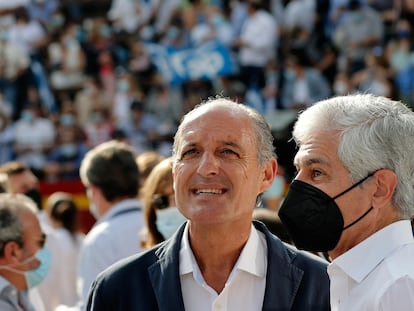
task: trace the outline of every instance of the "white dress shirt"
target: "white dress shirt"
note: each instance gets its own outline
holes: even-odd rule
[[[385,227],[334,260],[328,267],[328,273],[331,280],[331,307],[333,311],[360,311],[369,311],[394,310],[403,311],[414,310],[414,242],[410,222],[409,220],[401,220]]]
[[[262,67],[266,65],[270,59],[276,55],[276,50],[278,42],[278,33],[276,21],[272,15],[263,10],[260,10],[246,20],[242,27],[240,38],[247,44],[240,48],[239,55],[239,60],[241,65],[245,65]]]
[[[141,251],[140,247],[139,234],[143,226],[143,215],[139,208],[138,199],[127,199],[113,206],[94,226],[85,237],[80,254],[78,270],[78,283],[81,299],[86,302],[90,286],[99,273],[117,261]]]
[[[210,311],[214,310],[227,311],[238,311],[242,310],[257,311],[262,310],[266,283],[267,259],[267,247],[265,237],[252,226],[250,235],[221,293],[218,293],[206,283],[202,275],[189,244],[188,233],[188,225],[187,223],[182,240],[180,254],[180,271],[181,287],[183,295],[184,306],[186,311]]]

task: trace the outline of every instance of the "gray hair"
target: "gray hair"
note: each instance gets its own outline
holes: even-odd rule
[[[243,104],[241,104],[225,98],[217,97],[201,103],[183,117],[182,121],[174,137],[173,150],[173,157],[176,158],[183,130],[183,126],[190,117],[197,113],[199,113],[207,108],[215,106],[216,107],[225,107],[235,113],[240,113],[245,115],[251,121],[257,140],[257,158],[260,165],[263,165],[272,158],[276,157],[275,150],[273,143],[274,139],[269,125],[261,114],[252,108]]]
[[[36,214],[37,210],[36,204],[34,201],[22,194],[1,193],[0,196],[0,256],[4,256],[4,247],[7,242],[14,241],[22,247],[23,245],[23,236],[24,232],[22,224],[19,215],[22,210],[29,210]]]
[[[367,94],[354,94],[356,95],[341,96],[322,101],[301,113],[294,127],[293,137],[298,146],[312,133],[323,131],[337,132],[338,142],[338,157],[350,173],[350,180],[354,182],[379,169],[389,169],[397,175],[397,184],[393,198],[393,204],[398,208],[403,219],[408,219],[414,216],[413,202],[414,198],[414,114],[411,110],[401,103],[384,97]]]

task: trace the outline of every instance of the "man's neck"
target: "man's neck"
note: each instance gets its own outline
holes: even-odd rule
[[[201,272],[206,283],[218,293],[222,291],[228,278],[236,263],[239,256],[249,237],[251,228],[251,223],[246,223],[242,226],[226,225],[208,226],[208,228],[196,226],[190,224],[189,233],[189,239],[191,247]]]

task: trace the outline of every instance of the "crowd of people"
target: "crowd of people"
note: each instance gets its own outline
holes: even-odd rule
[[[12,160],[18,160],[28,164],[39,178],[51,181],[67,178],[77,178],[80,162],[87,150],[112,138],[126,140],[138,152],[156,150],[164,156],[170,156],[172,136],[182,116],[201,100],[217,93],[253,105],[264,114],[276,113],[283,109],[299,110],[327,97],[355,92],[368,92],[404,101],[409,107],[413,105],[411,76],[413,59],[412,18],[414,11],[412,1],[349,0],[308,0],[274,1],[244,0],[235,1],[214,0],[89,1],[23,0],[0,4],[0,120],[0,164]],[[148,44],[156,44],[164,49],[177,51],[196,48],[213,41],[217,42],[233,56],[237,65],[233,73],[216,75],[208,79],[188,79],[178,84],[171,81],[149,51]]]
[[[0,6],[0,193],[0,236],[0,305],[3,310],[74,311],[87,310],[207,310],[224,306],[229,310],[287,309],[292,310],[411,309],[414,272],[407,259],[413,255],[412,212],[412,145],[414,90],[410,73],[414,73],[413,42],[414,1],[348,0],[206,0],[88,1],[20,0]],[[215,41],[237,60],[234,72],[201,79],[190,79],[178,84],[169,79],[149,50],[154,44],[173,52],[193,49]],[[296,113],[293,134],[298,153],[289,160],[298,172],[288,188],[286,181],[293,177],[277,158],[281,152],[266,116],[286,109]],[[79,179],[85,188],[90,212],[97,221],[86,235],[79,227],[79,210],[71,193],[64,191],[55,192],[43,203],[38,181],[54,182],[66,179]],[[365,263],[355,272],[354,261]],[[376,250],[368,259],[366,249]]]
[[[137,155],[129,144],[115,140],[102,143],[87,152],[80,165],[80,175],[88,197],[90,211],[98,221],[85,237],[76,227],[76,207],[70,195],[58,192],[50,196],[45,210],[40,210],[35,195],[37,179],[28,167],[17,161],[1,166],[2,188],[6,193],[0,195],[0,293],[0,304],[4,310],[195,310],[225,307],[230,310],[284,309],[289,310],[340,310],[357,309],[410,310],[413,304],[414,274],[411,258],[414,253],[414,241],[410,220],[414,218],[412,176],[414,161],[408,156],[413,151],[414,113],[402,103],[369,93],[336,97],[318,102],[301,113],[294,127],[293,136],[299,148],[294,160],[298,172],[275,218],[255,213],[262,205],[262,194],[274,184],[278,169],[271,128],[261,113],[246,105],[221,97],[209,99],[185,115],[174,136],[172,158],[154,160],[149,174],[141,186]],[[144,212],[139,199],[143,198]],[[279,220],[283,227],[275,225]],[[68,266],[61,265],[67,259]]]

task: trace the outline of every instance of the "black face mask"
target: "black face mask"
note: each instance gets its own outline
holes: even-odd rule
[[[33,188],[28,191],[24,193],[27,196],[33,200],[36,204],[39,210],[43,209],[42,208],[42,198],[41,194],[39,190],[35,188]]]
[[[335,248],[341,236],[342,231],[354,225],[367,215],[373,208],[371,207],[361,216],[345,227],[342,214],[335,200],[362,183],[368,178],[372,176],[375,172],[370,174],[344,191],[332,198],[324,192],[308,183],[303,182],[299,180],[295,180],[291,183],[289,191],[279,211],[279,217],[289,232],[297,248],[312,251],[326,252]]]

